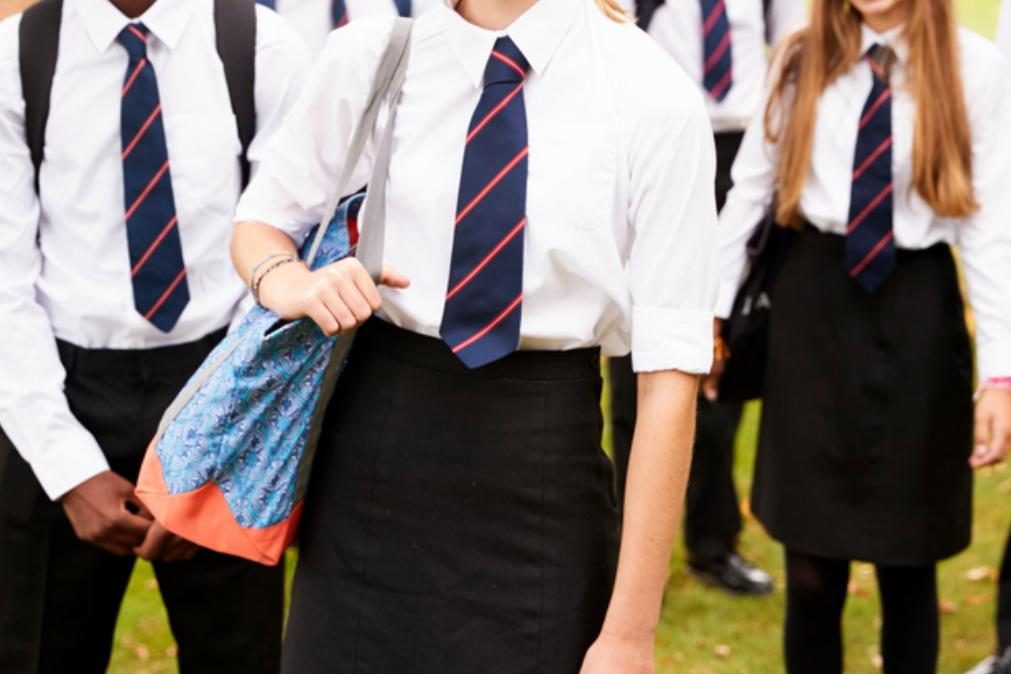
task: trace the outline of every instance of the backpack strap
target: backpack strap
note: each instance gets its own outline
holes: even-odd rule
[[[39,191],[39,171],[44,156],[45,134],[49,114],[51,89],[57,61],[62,13],[62,0],[42,0],[23,13],[19,28],[19,60],[22,95],[25,102],[25,134],[35,172],[35,190]]]
[[[243,188],[248,184],[251,170],[247,152],[256,132],[255,73],[257,27],[256,8],[255,0],[214,0],[214,18],[216,30],[216,46],[223,65],[232,109],[236,119],[239,137],[242,147],[242,154],[240,159]]]

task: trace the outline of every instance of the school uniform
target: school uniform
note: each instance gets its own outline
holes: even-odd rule
[[[20,14],[0,23],[0,293],[0,322],[4,327],[4,347],[0,352],[0,559],[0,668],[5,672],[103,672],[107,666],[117,614],[134,562],[78,540],[57,499],[96,474],[110,469],[133,481],[163,410],[224,333],[246,291],[229,263],[230,221],[241,189],[240,143],[220,58],[216,50],[212,3],[207,0],[172,0],[157,3],[133,22],[107,0],[65,0],[38,193],[27,144],[18,55]],[[272,672],[278,668],[283,583],[282,572],[201,550],[192,561],[154,565],[178,645],[181,672]],[[268,10],[257,11],[256,84],[257,134],[248,151],[255,167],[265,142],[294,98],[308,66],[308,52],[291,29]]]
[[[961,551],[970,541],[973,362],[951,245],[959,246],[976,324],[976,362],[981,380],[1011,373],[1011,239],[1006,223],[1011,148],[1006,145],[1006,68],[992,44],[967,30],[959,31],[960,64],[973,146],[973,181],[980,212],[960,220],[938,217],[912,187],[914,103],[907,85],[908,47],[896,30],[880,36],[863,26],[862,49],[869,55],[828,87],[820,100],[810,173],[799,205],[808,227],[797,235],[775,286],[764,403],[752,507],[773,536],[791,549],[832,559],[859,559],[887,565],[929,565]],[[722,278],[718,314],[728,315],[745,262],[744,243],[770,203],[778,148],[765,142],[761,118],[750,127],[733,173],[735,184],[721,218]],[[894,55],[889,87],[870,59],[874,45],[889,47]]]
[[[732,184],[730,172],[748,122],[761,110],[770,47],[806,21],[805,4],[800,0],[726,0],[725,4],[703,0],[699,2],[642,2],[639,10],[640,24],[663,50],[672,56],[702,91],[715,134],[717,153],[716,198],[720,209]],[[701,566],[733,555],[742,524],[733,475],[733,447],[741,412],[741,405],[713,404],[701,399],[695,450],[686,501],[684,536],[691,559]],[[628,359],[614,359],[610,364],[614,447],[620,494],[623,490],[635,421],[636,385]],[[771,589],[767,581],[753,586],[745,581],[740,588]]]
[[[309,46],[313,54],[317,54],[322,50],[331,31],[351,20],[372,16],[390,16],[395,14],[406,17],[419,16],[442,0],[257,0],[258,3],[274,9],[292,24]]]
[[[609,601],[617,556],[618,524],[611,463],[601,450],[599,354],[620,355],[631,349],[636,370],[705,372],[711,363],[715,208],[710,190],[714,167],[711,131],[696,87],[633,24],[610,21],[591,0],[541,0],[503,32],[474,27],[445,4],[416,20],[405,86],[398,110],[386,205],[386,262],[412,280],[408,290],[382,289],[384,309],[362,329],[333,399],[310,484],[283,671],[370,673],[575,673],[599,630]],[[299,103],[271,145],[271,156],[241,201],[236,218],[271,223],[300,242],[323,212],[392,22],[365,19],[334,33]],[[351,183],[366,183],[376,151],[368,150]],[[284,169],[293,164],[307,167],[296,179]]]

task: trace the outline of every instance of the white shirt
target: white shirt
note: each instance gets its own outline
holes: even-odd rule
[[[524,92],[530,145],[521,340],[522,349],[563,350],[601,344],[608,355],[632,352],[637,371],[677,369],[698,374],[709,370],[712,353],[712,312],[716,287],[714,176],[715,162],[712,134],[701,97],[693,83],[635,25],[608,20],[592,0],[540,0],[506,31],[533,67]],[[386,261],[412,280],[408,290],[382,289],[385,317],[398,326],[437,338],[448,284],[455,216],[468,124],[482,93],[483,73],[498,33],[477,28],[447,6],[438,6],[416,21],[406,82],[398,114],[388,187]],[[262,169],[239,204],[236,219],[270,223],[301,243],[308,229],[321,218],[392,24],[389,19],[365,19],[334,32],[297,104],[271,143]],[[376,131],[352,184],[367,182],[380,132]]]
[[[705,97],[715,132],[743,131],[763,102],[768,62],[768,47],[776,44],[782,37],[804,25],[808,19],[805,0],[771,0],[767,15],[762,0],[726,0],[726,8],[731,32],[733,80],[730,90],[722,101],[717,101],[706,93]],[[704,55],[702,6],[700,0],[668,0],[654,12],[648,32],[686,71],[703,91]]]
[[[1003,53],[1006,59],[1011,59],[1011,1],[1005,0],[1001,3],[996,36],[996,43]]]
[[[1011,375],[1011,147],[1007,130],[1011,125],[1006,64],[991,42],[965,29],[959,31],[962,82],[972,135],[973,176],[976,200],[983,206],[979,212],[960,221],[936,215],[912,187],[912,156],[915,107],[905,70],[909,49],[896,30],[881,36],[863,27],[863,50],[877,43],[891,45],[900,59],[892,71],[893,99],[893,125],[894,229],[896,245],[902,249],[924,249],[942,241],[959,246],[977,326],[977,356],[981,379]],[[862,60],[825,90],[819,105],[811,169],[799,206],[804,217],[821,231],[844,235],[849,214],[854,151],[862,109],[872,89],[872,74],[866,60]],[[762,115],[758,115],[748,131],[733,169],[734,188],[720,217],[722,270],[717,315],[728,316],[746,263],[745,244],[769,204],[773,190],[777,148],[766,143]]]
[[[215,49],[212,0],[161,0],[139,19],[151,30],[148,55],[157,74],[183,252],[188,271],[190,300],[176,327],[166,335],[142,318],[134,308],[124,213],[120,126],[120,97],[129,55],[115,38],[130,21],[106,0],[68,0],[65,4],[46,140],[46,157],[41,169],[41,204],[33,188],[34,170],[24,138],[24,109],[18,63],[18,14],[0,23],[0,326],[0,424],[34,471],[50,498],[55,498],[108,467],[94,438],[73,418],[63,392],[65,378],[53,337],[87,348],[144,349],[194,341],[229,323],[245,290],[229,261],[230,224],[240,191],[239,142],[221,62]],[[258,11],[255,95],[259,129],[248,155],[255,166],[262,156],[265,142],[296,95],[308,65],[309,53],[291,28],[270,11]]]
[[[276,11],[291,23],[302,36],[314,54],[321,52],[333,25],[331,5],[333,0],[276,0]],[[345,0],[349,21],[370,16],[393,16],[398,14],[393,0]],[[443,0],[412,0],[412,15],[418,16],[437,4],[441,4]]]

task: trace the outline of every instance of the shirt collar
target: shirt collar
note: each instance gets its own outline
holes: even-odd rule
[[[136,19],[130,19],[108,0],[75,0],[73,5],[81,22],[97,50],[102,53],[109,48],[123,29],[131,22],[142,22],[156,38],[170,49],[174,49],[178,43],[192,13],[192,0],[158,0],[141,16]]]
[[[901,25],[882,33],[878,33],[866,24],[862,22],[862,44],[861,53],[865,54],[875,43],[890,47],[894,52],[900,65],[905,66],[908,61],[909,47],[904,34],[905,26]]]
[[[508,35],[530,63],[532,71],[539,75],[543,74],[571,24],[580,5],[580,0],[540,0],[503,31],[487,30],[469,23],[451,7],[456,3],[452,0],[448,0],[439,9],[443,14],[446,31],[453,52],[475,87],[482,87],[484,72],[495,41],[503,35]]]

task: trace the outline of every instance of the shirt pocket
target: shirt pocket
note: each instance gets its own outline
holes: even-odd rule
[[[563,231],[587,231],[601,229],[610,223],[616,183],[617,148],[612,136],[603,124],[577,123],[567,122],[544,127],[530,134],[530,178],[529,182],[530,202],[538,206],[538,215],[546,220],[544,224]]]
[[[209,114],[177,114],[166,117],[165,124],[173,184],[177,191],[176,197],[199,200],[207,198],[221,199],[223,195],[237,195],[240,180],[239,159],[241,150],[235,117],[231,114],[213,113]]]

